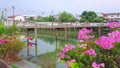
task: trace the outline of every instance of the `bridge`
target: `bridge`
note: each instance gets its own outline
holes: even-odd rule
[[[22,23],[24,22],[20,22],[16,24],[18,26],[16,27],[29,28],[71,28],[75,27],[73,28],[86,27],[106,27],[106,24],[108,23],[84,23],[74,22],[76,23],[68,22],[61,22],[63,23],[59,22],[38,22],[30,23],[26,22]],[[9,23],[11,22],[6,22],[5,21],[4,26],[8,27],[13,25],[13,22]]]

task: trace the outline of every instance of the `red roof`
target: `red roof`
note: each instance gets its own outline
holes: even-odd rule
[[[15,14],[17,15],[12,15],[7,17],[9,18],[13,18],[17,16],[21,16],[19,15]]]

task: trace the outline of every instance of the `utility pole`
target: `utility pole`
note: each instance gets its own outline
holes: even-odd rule
[[[2,9],[1,14],[1,23],[4,24],[4,11]]]
[[[5,13],[5,20],[7,20],[7,9],[4,9]]]
[[[14,23],[14,19],[15,15],[14,17],[14,11],[15,7],[13,6],[12,5],[13,13],[13,25]]]
[[[53,13],[53,11],[51,11],[52,13],[52,18],[54,16]],[[52,29],[53,27],[53,18],[52,20]]]

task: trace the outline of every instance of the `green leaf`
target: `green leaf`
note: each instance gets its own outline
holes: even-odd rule
[[[78,64],[74,62],[70,62],[69,64],[71,68],[79,68],[79,65]]]

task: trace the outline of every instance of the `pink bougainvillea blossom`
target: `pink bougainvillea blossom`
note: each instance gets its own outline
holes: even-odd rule
[[[62,52],[59,52],[58,55],[60,58],[64,58],[65,56],[66,55]]]
[[[32,40],[32,38],[28,37],[27,36],[27,40]]]
[[[33,44],[29,43],[29,48],[32,49],[32,45]]]
[[[113,39],[116,41],[114,42],[120,42],[120,31],[113,31],[112,33],[108,33],[108,36]]]
[[[99,63],[93,62],[92,65],[93,68],[98,68],[103,67],[104,68],[105,66],[105,64],[103,63],[97,64]]]
[[[0,44],[3,43],[7,43],[7,40],[4,40],[0,39]]]
[[[87,35],[93,31],[86,28],[81,28],[83,29],[79,30],[78,35],[78,40],[88,40],[89,38],[93,38],[95,36]]]
[[[109,24],[108,22],[106,26],[110,28],[113,28],[120,27],[120,23],[116,22],[110,22]]]
[[[61,50],[65,53],[68,51],[72,50],[74,47],[70,44],[66,44],[64,48]]]
[[[99,40],[95,40],[95,43],[101,47],[101,48],[111,50],[109,49],[114,48],[113,42],[114,44],[115,40],[109,37],[103,36],[101,36]]]
[[[82,53],[85,54],[89,54],[91,56],[96,56],[97,55],[95,51],[93,50],[95,49],[92,49],[88,50]]]

